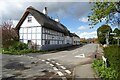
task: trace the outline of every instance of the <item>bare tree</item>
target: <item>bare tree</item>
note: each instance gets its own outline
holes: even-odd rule
[[[2,43],[3,47],[7,47],[11,45],[11,43],[12,45],[14,41],[18,40],[18,38],[17,31],[13,28],[12,27],[13,24],[10,22],[5,22],[1,25],[0,29],[0,33],[2,33],[1,37],[2,35]]]

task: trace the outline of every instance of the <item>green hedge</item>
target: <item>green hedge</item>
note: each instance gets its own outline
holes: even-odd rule
[[[92,66],[95,70],[99,77],[103,79],[104,80],[117,80],[118,75],[116,71],[113,69],[109,67],[107,68],[103,62],[102,60],[94,60],[93,64],[92,65]]]
[[[44,52],[46,52],[42,50],[38,50],[28,49],[28,45],[24,43],[17,41],[15,42],[13,42],[15,43],[10,46],[6,48],[0,48],[3,50],[2,53],[3,54],[7,54],[18,55],[30,53],[35,53]]]
[[[120,80],[120,46],[115,45],[111,45],[108,47],[104,48],[104,54],[106,58],[107,58],[110,64],[110,67],[115,70],[118,74],[119,76],[118,75],[119,80]]]
[[[43,53],[47,51],[39,50],[25,49],[27,50],[21,50],[9,51],[3,51],[2,54],[6,54],[17,55],[25,54],[30,53],[38,53],[43,52]]]
[[[93,64],[93,67],[99,76],[104,80],[120,80],[120,46],[115,45],[111,45],[108,47],[104,48],[104,55],[107,59],[107,60],[109,63],[109,67],[108,67],[105,65],[104,65],[102,60],[95,60]]]

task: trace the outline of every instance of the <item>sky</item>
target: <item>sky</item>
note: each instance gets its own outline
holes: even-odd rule
[[[97,31],[97,28],[102,24],[97,25],[93,28],[91,29],[89,25],[87,24],[89,24],[87,16],[89,15],[91,11],[91,7],[92,5],[87,2],[56,2],[58,1],[52,2],[37,2],[39,1],[35,2],[31,1],[27,2],[21,0],[20,2],[20,0],[14,1],[9,1],[1,0],[0,11],[0,24],[2,24],[2,22],[9,20],[13,20],[15,25],[16,23],[17,25],[17,23],[20,19],[24,13],[27,7],[32,6],[36,9],[42,12],[42,9],[43,11],[44,7],[47,7],[48,9],[48,15],[54,19],[59,18],[59,21],[69,29],[67,30],[71,30],[69,31],[75,33],[78,35],[82,38],[96,38],[97,36],[96,29]]]

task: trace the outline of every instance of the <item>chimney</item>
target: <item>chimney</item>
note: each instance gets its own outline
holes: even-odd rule
[[[56,22],[60,22],[59,19],[59,17],[57,15],[58,18],[55,19]]]
[[[43,14],[47,15],[48,14],[47,9],[47,8],[46,6],[43,10]]]
[[[59,22],[59,19],[55,19],[56,22]]]

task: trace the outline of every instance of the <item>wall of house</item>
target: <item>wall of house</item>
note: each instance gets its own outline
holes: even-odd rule
[[[72,38],[69,36],[65,36],[65,44],[72,44]]]
[[[57,44],[61,45],[59,44],[64,44],[64,34],[60,32],[59,32],[49,29],[42,27],[42,45],[49,45],[47,44],[52,45],[56,45],[54,44],[59,45]]]
[[[65,36],[64,33],[59,32],[54,30],[49,29],[41,26],[33,16],[29,14],[26,18],[21,26],[19,31],[20,39],[22,42],[27,43],[30,41],[32,42],[32,44],[36,46],[36,49],[49,50],[60,48],[64,47],[71,46],[74,41],[72,40],[74,39],[69,36]],[[78,39],[76,38],[73,40],[77,41]]]
[[[41,45],[41,37],[42,27],[41,26],[33,16],[29,14],[26,18],[21,26],[20,31],[19,29],[20,40],[25,43],[29,43],[28,42],[29,39],[33,44],[37,45],[38,49]],[[28,19],[30,16],[31,20],[31,21]],[[29,21],[28,22],[28,20],[29,20]]]
[[[73,36],[73,45],[80,45],[80,38],[75,36]]]

